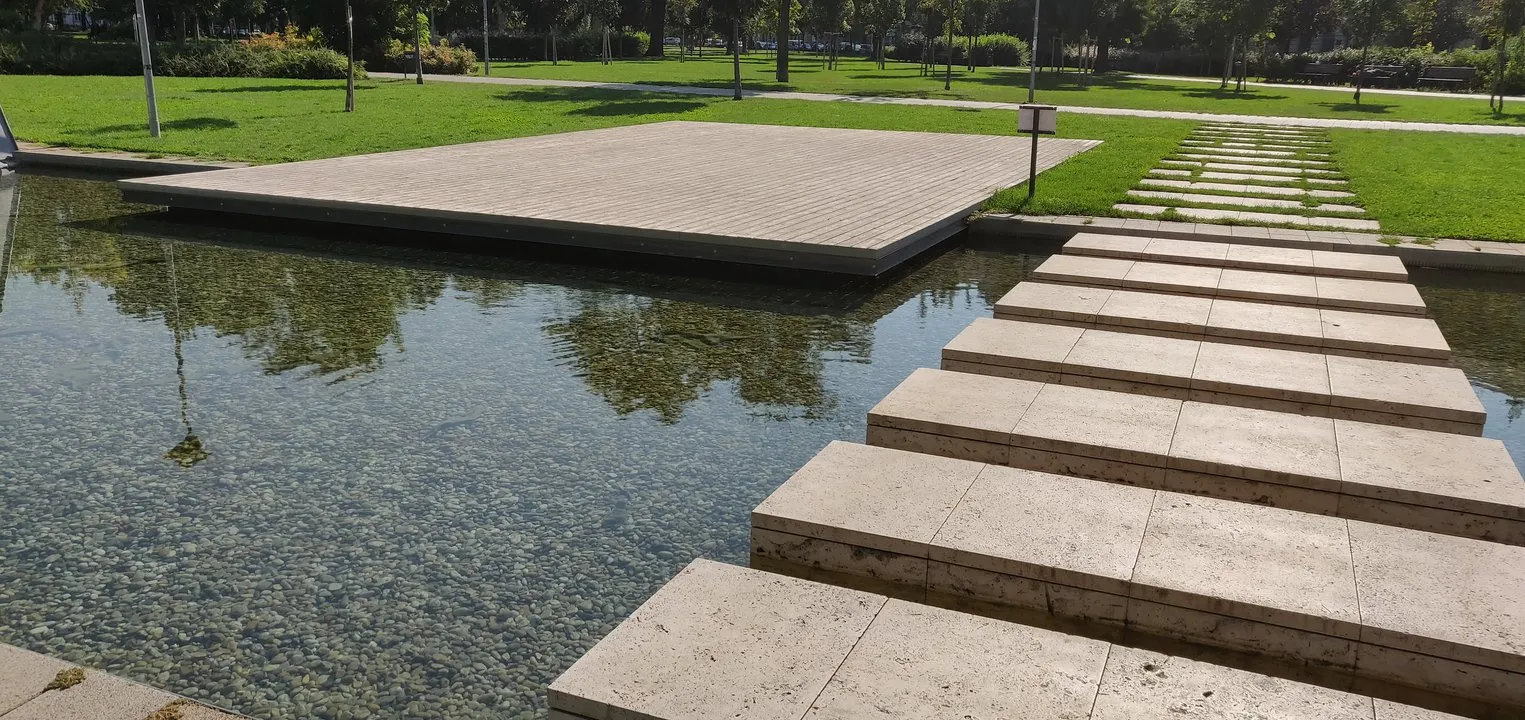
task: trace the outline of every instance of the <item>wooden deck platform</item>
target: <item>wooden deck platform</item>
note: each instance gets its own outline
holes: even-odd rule
[[[169,206],[428,231],[869,275],[879,274],[963,229],[965,217],[996,191],[1026,179],[1031,140],[1018,137],[687,122],[659,123],[120,182],[126,200]],[[1087,140],[1042,139],[1039,144],[1040,172],[1099,143]]]

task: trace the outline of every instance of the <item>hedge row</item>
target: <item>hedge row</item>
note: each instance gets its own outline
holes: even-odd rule
[[[550,60],[545,34],[489,34],[489,50],[494,60],[531,61]],[[557,37],[556,55],[559,60],[588,61],[601,58],[602,33],[597,31],[580,31]],[[632,58],[642,56],[649,45],[649,36],[643,32],[610,34],[611,51],[615,57]],[[452,36],[455,44],[480,51],[482,44],[481,33],[469,34],[456,34]]]
[[[1027,64],[1028,46],[1025,40],[1005,33],[975,36],[972,51],[974,66],[1020,66]],[[887,56],[895,60],[910,61],[919,61],[923,58],[924,38],[908,37],[887,50]],[[954,42],[953,65],[968,65],[969,38],[955,36]],[[946,39],[938,36],[933,42],[933,56],[939,62],[947,62]]]
[[[476,70],[477,60],[475,52],[468,47],[453,44],[447,39],[441,38],[439,45],[422,44],[420,48],[423,61],[423,69],[426,74],[471,74]],[[415,46],[406,44],[393,38],[382,56],[386,68],[395,72],[413,72],[416,68],[416,63],[404,56],[413,52]]]
[[[259,77],[305,79],[334,79],[346,77],[347,59],[333,50],[319,47],[279,48],[220,41],[201,41],[181,43],[154,43],[154,64],[156,74],[167,76],[226,77]],[[142,72],[139,50],[135,43],[93,41],[63,36],[29,33],[0,36],[0,74],[109,75],[136,75]]]

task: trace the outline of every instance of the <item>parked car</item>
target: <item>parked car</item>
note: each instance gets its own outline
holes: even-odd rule
[[[682,42],[680,38],[676,37],[665,37],[663,40],[663,44],[673,46],[681,45]]]

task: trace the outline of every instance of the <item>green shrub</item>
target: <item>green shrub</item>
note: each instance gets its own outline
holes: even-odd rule
[[[489,36],[489,49],[494,60],[527,61],[549,60],[545,35],[536,33],[515,33],[511,34],[493,34]],[[558,36],[556,57],[560,60],[584,61],[595,60],[601,58],[602,32],[589,30]],[[611,51],[615,57],[634,58],[642,56],[649,46],[649,36],[643,32],[629,33],[610,33]],[[481,33],[453,35],[458,45],[475,49],[481,49]]]
[[[346,77],[346,57],[330,49],[314,45],[262,44],[252,41],[235,43],[208,40],[182,43],[154,43],[155,73],[166,76],[207,77],[262,77],[304,79],[336,79]],[[139,50],[135,43],[95,41],[56,35],[30,33],[0,36],[0,74],[106,75],[135,75],[142,72]],[[358,74],[363,76],[363,68],[357,68]]]
[[[1022,66],[1028,63],[1028,46],[1025,40],[1008,34],[976,35],[973,45],[973,57],[975,66]],[[918,61],[922,58],[924,38],[909,34],[896,45],[886,49],[886,56],[894,60]],[[953,65],[968,65],[969,38],[954,36]],[[933,40],[934,59],[941,64],[947,60],[946,38],[938,37]]]
[[[432,45],[426,42],[421,45],[424,73],[431,74],[463,75],[474,73],[477,64],[475,52],[471,48],[461,45],[452,45],[448,39],[442,39],[438,45]],[[400,72],[411,72],[416,69],[413,61],[404,59],[405,54],[414,51],[414,45],[405,45],[401,40],[393,39],[389,43],[384,55],[384,62],[389,69]]]

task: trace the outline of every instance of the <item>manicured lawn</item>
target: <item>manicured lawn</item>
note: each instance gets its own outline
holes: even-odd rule
[[[1249,88],[1239,94],[1199,82],[1138,79],[1108,76],[1095,79],[1086,87],[1079,87],[1073,74],[1064,77],[1042,74],[1037,99],[1052,104],[1238,114],[1404,121],[1525,125],[1525,107],[1510,110],[1501,117],[1494,116],[1483,98],[1367,95],[1359,106],[1353,103],[1351,93],[1281,88]],[[792,90],[860,95],[978,100],[1010,102],[1027,100],[1028,71],[1024,68],[980,68],[971,73],[954,66],[952,91],[944,91],[941,68],[935,76],[921,76],[918,64],[891,62],[883,71],[864,59],[842,59],[837,70],[827,70],[812,56],[792,56],[790,83],[781,85],[774,80],[773,60],[758,51],[742,59],[743,85],[756,90]],[[676,58],[619,60],[606,66],[596,62],[565,62],[493,63],[495,76],[638,83],[729,86],[732,81],[731,59],[716,55],[679,62]]]
[[[1385,233],[1426,237],[1449,237],[1525,241],[1525,137],[1514,137],[1345,130],[1329,131],[1342,170],[1371,215],[1379,220]]]

